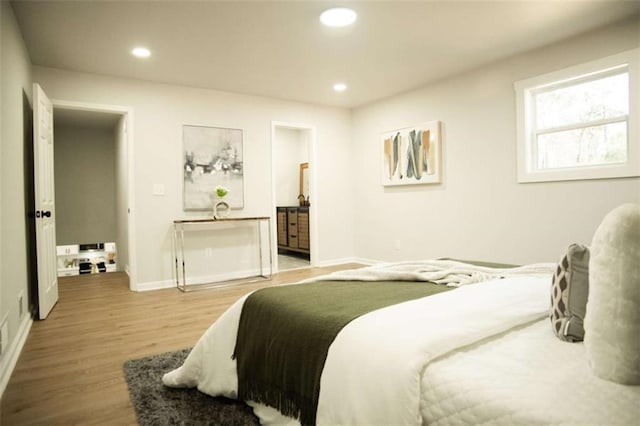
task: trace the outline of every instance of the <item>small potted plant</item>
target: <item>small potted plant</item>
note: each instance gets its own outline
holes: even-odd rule
[[[217,196],[222,199],[229,193],[229,190],[227,188],[220,185],[217,185],[215,189],[216,193]]]
[[[224,199],[229,192],[227,188],[220,185],[217,185],[215,189],[215,193],[218,199],[214,204],[213,213],[215,219],[227,218],[230,214],[230,207],[228,203]]]

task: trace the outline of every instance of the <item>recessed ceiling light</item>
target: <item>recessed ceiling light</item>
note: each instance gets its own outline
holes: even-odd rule
[[[144,47],[135,47],[131,52],[131,54],[137,57],[142,58],[146,58],[150,56],[151,54],[150,50]]]
[[[357,15],[355,11],[351,9],[345,8],[334,8],[324,11],[320,16],[320,20],[324,25],[334,27],[340,27],[350,25],[356,21]]]
[[[336,83],[335,85],[334,83],[333,89],[338,92],[341,92],[346,90],[347,89],[347,85],[343,83]]]

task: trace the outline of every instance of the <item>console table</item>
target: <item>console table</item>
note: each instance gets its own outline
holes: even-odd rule
[[[273,272],[272,259],[271,228],[271,217],[240,217],[238,218],[204,219],[173,220],[173,249],[176,285],[178,289],[184,292],[196,290],[270,280]],[[257,273],[233,278],[203,283],[187,283],[187,266],[185,258],[185,238],[188,238],[189,234],[204,230],[209,231],[214,231],[218,229],[240,227],[245,224],[252,224],[256,224],[257,234],[258,258],[259,265]],[[267,235],[268,249],[264,249],[263,232]]]

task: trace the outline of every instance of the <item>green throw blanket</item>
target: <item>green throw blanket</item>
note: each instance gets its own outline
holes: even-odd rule
[[[274,407],[291,418],[298,418],[303,425],[315,424],[321,377],[329,347],[341,329],[359,316],[384,307],[446,291],[452,288],[425,282],[394,282],[384,281],[374,282],[325,281],[313,283],[266,288],[251,294],[244,303],[240,319],[234,356],[237,360],[238,388],[238,399],[253,401]]]

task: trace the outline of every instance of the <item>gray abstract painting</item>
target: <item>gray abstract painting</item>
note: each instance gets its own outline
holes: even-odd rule
[[[230,190],[224,200],[233,208],[242,208],[244,203],[243,156],[243,132],[239,129],[183,125],[183,167],[184,179],[183,206],[184,210],[211,210],[217,200],[215,192],[216,186],[220,185]]]

